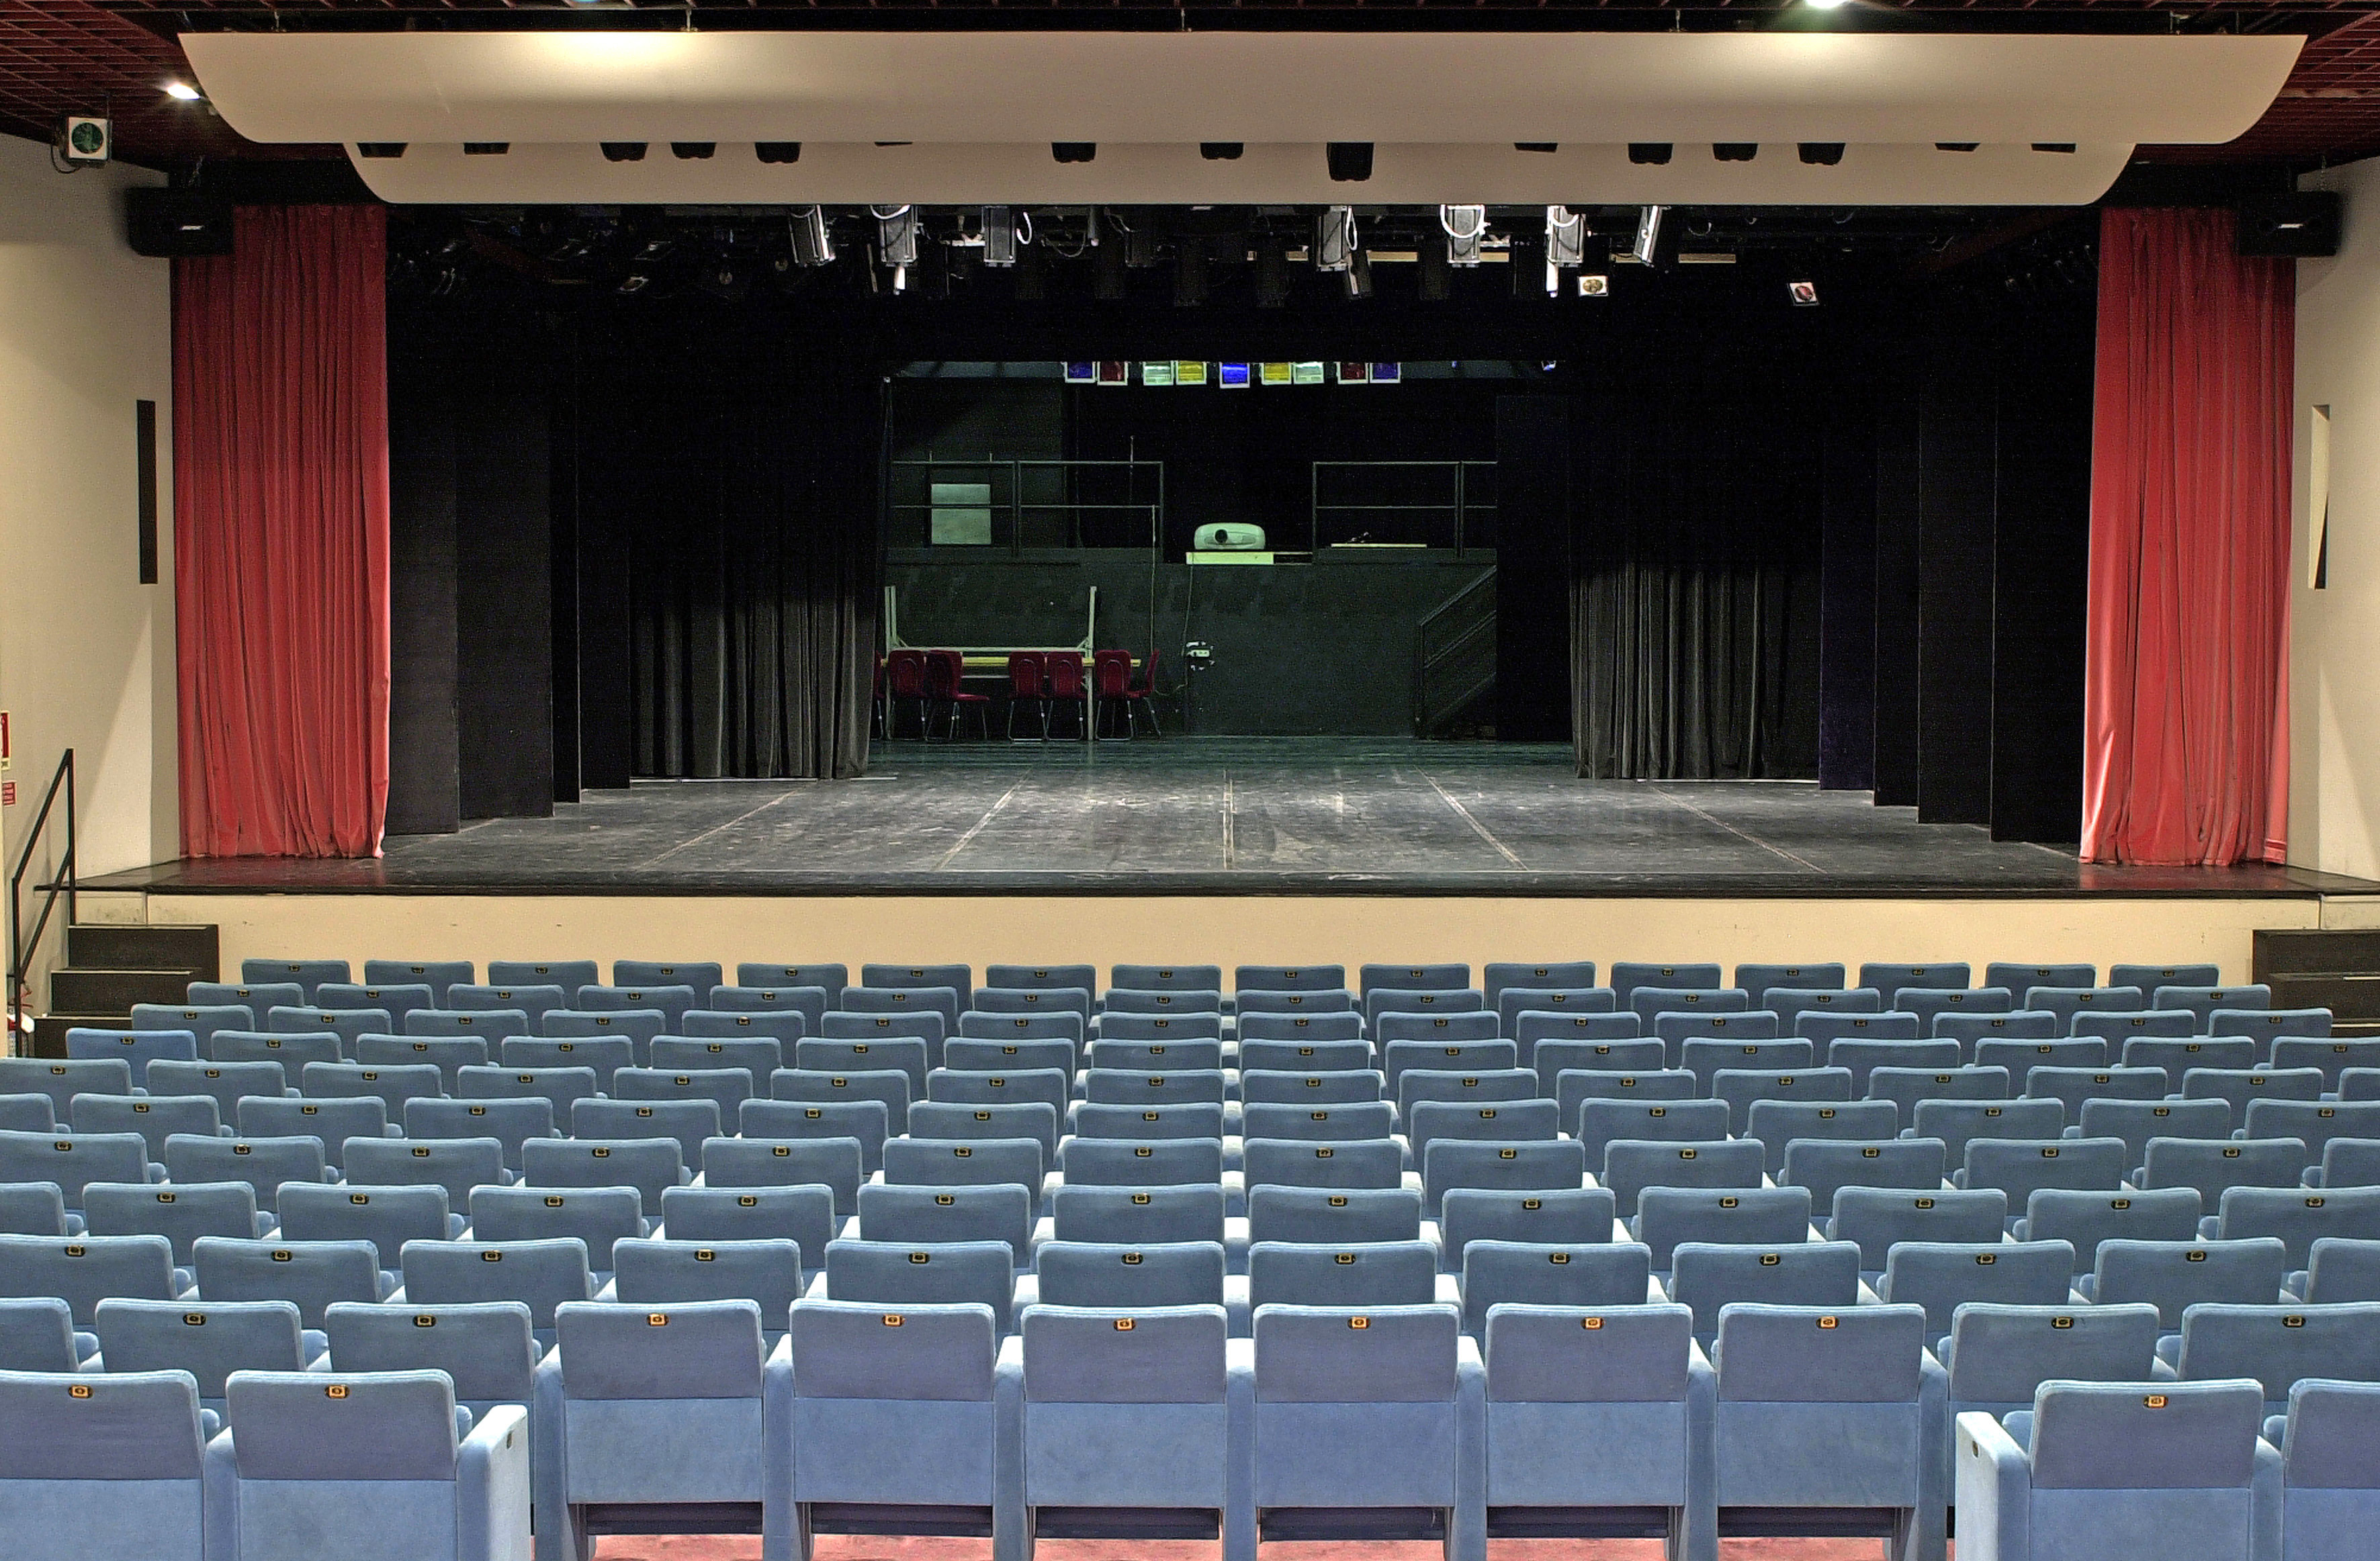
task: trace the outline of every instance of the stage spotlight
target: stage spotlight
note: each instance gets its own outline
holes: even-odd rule
[[[1338,272],[1349,270],[1358,248],[1358,237],[1353,207],[1339,205],[1328,207],[1318,218],[1311,259],[1318,271]]]
[[[1366,299],[1374,295],[1370,263],[1367,253],[1358,250],[1353,256],[1343,274],[1347,296],[1351,299]]]
[[[617,289],[620,294],[631,296],[641,292],[649,286],[651,280],[650,275],[639,265],[631,269],[623,279]]]
[[[725,302],[740,302],[749,290],[750,279],[747,269],[722,256],[705,262],[698,272],[694,283],[698,289]]]
[[[769,141],[755,143],[755,151],[758,162],[769,164],[785,164],[797,163],[800,157],[802,143],[798,141]]]
[[[681,160],[708,160],[715,154],[716,143],[709,141],[674,142],[670,143],[673,155]]]
[[[616,163],[643,161],[648,151],[648,143],[639,141],[607,141],[599,143],[603,157],[610,162]]]
[[[1111,208],[1109,217],[1123,233],[1122,248],[1126,267],[1135,270],[1153,268],[1158,262],[1158,233],[1151,214],[1144,211],[1134,213],[1130,225]]]
[[[1847,0],[1804,0],[1811,8],[1825,10],[1831,10],[1839,8],[1847,4]]]
[[[1631,164],[1645,165],[1665,165],[1670,162],[1673,152],[1673,143],[1628,143],[1628,154]]]
[[[1549,142],[1516,142],[1513,149],[1518,151],[1542,153],[1553,153],[1559,151],[1559,143]]]
[[[359,157],[374,159],[386,159],[400,158],[405,154],[408,142],[371,142],[358,144],[357,150]]]
[[[468,141],[462,144],[465,155],[504,155],[508,153],[510,143],[505,141],[476,142]]]
[[[1009,208],[1005,206],[986,206],[981,211],[980,226],[983,247],[983,262],[987,268],[1007,268],[1014,265],[1016,257],[1017,230]]]
[[[1609,278],[1603,274],[1582,274],[1577,280],[1577,293],[1582,297],[1605,297],[1609,296]]]
[[[1546,208],[1546,248],[1548,267],[1574,267],[1583,263],[1587,227],[1585,214],[1572,212],[1565,206],[1550,205]]]
[[[1840,163],[1845,151],[1845,143],[1798,143],[1798,157],[1803,163],[1812,165],[1833,166]]]
[[[1425,302],[1445,301],[1451,295],[1451,238],[1447,244],[1421,243],[1416,251],[1417,270],[1416,298]]]
[[[888,209],[870,206],[869,211],[877,221],[879,250],[884,264],[900,267],[915,264],[917,258],[919,219],[914,205],[904,204]],[[902,290],[898,283],[895,291]]]
[[[1757,143],[1714,143],[1712,150],[1715,160],[1725,162],[1749,162],[1755,159],[1759,149]]]
[[[1441,227],[1446,236],[1445,259],[1449,265],[1469,268],[1482,264],[1483,243],[1487,223],[1485,205],[1440,205],[1439,214]]]
[[[1330,179],[1335,182],[1366,182],[1372,176],[1374,158],[1374,143],[1352,143],[1326,142],[1326,158]]]
[[[1284,308],[1292,292],[1288,260],[1279,236],[1259,233],[1257,239],[1255,293],[1257,307],[1269,309]]]
[[[1630,253],[1637,262],[1650,266],[1654,261],[1665,209],[1658,205],[1648,205],[1642,210],[1638,228]]]
[[[1196,239],[1184,239],[1175,258],[1173,284],[1173,304],[1180,308],[1192,308],[1203,305],[1208,297],[1207,252],[1203,243]]]
[[[1789,281],[1789,298],[1795,307],[1818,307],[1820,301],[1815,282],[1804,280]]]
[[[1208,161],[1235,161],[1242,157],[1244,151],[1244,143],[1231,142],[1201,142],[1198,147],[1202,158]]]
[[[796,263],[805,267],[830,265],[835,258],[829,227],[820,206],[813,205],[788,214],[791,251]]]
[[[1061,164],[1088,163],[1095,160],[1098,144],[1087,142],[1052,142],[1051,147],[1052,159]]]

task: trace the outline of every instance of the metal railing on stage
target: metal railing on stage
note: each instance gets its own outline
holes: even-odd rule
[[[1459,552],[1470,547],[1493,546],[1495,504],[1494,461],[1318,460],[1310,463],[1309,549],[1359,542],[1449,547]],[[1486,541],[1477,536],[1485,520]]]
[[[1151,460],[926,459],[891,461],[892,545],[1026,551],[1032,548],[1155,547],[1164,534],[1165,464]]]

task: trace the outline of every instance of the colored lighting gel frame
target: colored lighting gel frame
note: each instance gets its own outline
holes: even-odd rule
[[[1171,360],[1163,361],[1143,361],[1140,366],[1141,381],[1145,386],[1157,387],[1172,386],[1177,383],[1174,366]]]
[[[1402,382],[1401,362],[1376,362],[1369,365],[1369,382],[1376,384]]]
[[[1204,361],[1187,361],[1176,360],[1173,365],[1173,381],[1176,385],[1203,385],[1208,383],[1208,365]]]
[[[1251,382],[1251,364],[1224,362],[1218,364],[1218,383],[1220,389],[1247,388]]]
[[[1318,362],[1296,362],[1292,365],[1292,379],[1294,385],[1319,384],[1324,382],[1324,364]]]
[[[1062,364],[1064,382],[1070,384],[1091,384],[1097,382],[1097,366],[1096,362],[1069,362]]]
[[[1259,365],[1260,383],[1267,386],[1290,384],[1293,382],[1292,365],[1285,362],[1269,362]]]

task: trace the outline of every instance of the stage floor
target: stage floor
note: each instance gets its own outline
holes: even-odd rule
[[[1132,744],[879,745],[870,775],[853,782],[657,781],[594,793],[547,818],[484,820],[452,835],[391,838],[381,861],[244,859],[171,863],[84,881],[84,888],[173,893],[333,892],[851,894],[855,893],[1362,894],[1609,896],[2150,895],[2297,897],[2374,891],[2380,884],[2282,868],[2170,869],[2084,867],[2069,849],[1992,841],[1981,828],[1918,824],[1912,808],[1874,807],[1865,793],[1821,792],[1809,783],[1580,781],[1565,747],[1333,739],[1180,738]]]

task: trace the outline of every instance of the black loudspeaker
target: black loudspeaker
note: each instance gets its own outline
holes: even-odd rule
[[[2239,203],[2236,250],[2240,256],[2324,258],[2336,256],[2341,237],[2342,197],[2332,191],[2306,191],[2243,198]]]
[[[229,256],[235,251],[232,203],[209,193],[139,186],[126,191],[127,236],[128,245],[137,254],[152,258]]]

